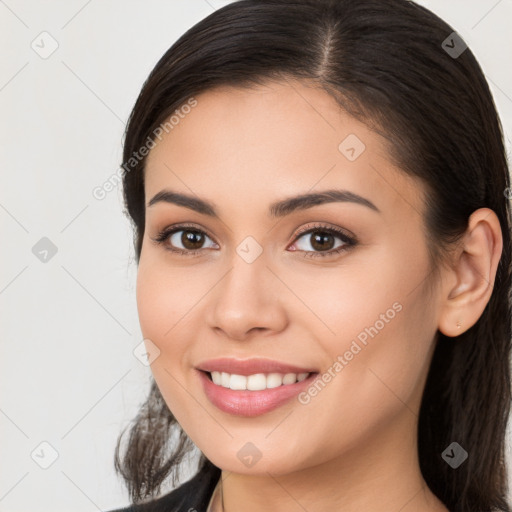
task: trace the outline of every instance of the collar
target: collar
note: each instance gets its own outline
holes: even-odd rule
[[[206,512],[224,512],[223,505],[222,488],[221,484],[222,478],[219,479],[215,487],[211,498],[207,508]]]

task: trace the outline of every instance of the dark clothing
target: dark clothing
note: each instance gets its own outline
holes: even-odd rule
[[[108,512],[206,512],[207,507],[211,498],[216,485],[220,477],[220,470],[218,471],[200,472],[192,478],[167,494],[144,504],[133,505],[120,509],[112,510]]]

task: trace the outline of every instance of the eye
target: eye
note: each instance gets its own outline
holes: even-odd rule
[[[319,224],[312,227],[307,227],[299,231],[299,235],[296,239],[301,243],[294,242],[298,249],[293,249],[307,252],[303,257],[322,257],[335,255],[347,250],[351,247],[356,245],[357,241],[355,238],[348,235],[340,229]],[[336,245],[336,238],[341,242]],[[302,237],[305,240],[301,241]]]
[[[153,240],[156,244],[163,244],[167,250],[181,254],[192,255],[199,253],[204,247],[205,240],[210,240],[214,246],[213,248],[218,248],[217,244],[202,230],[191,226],[181,225],[164,229],[160,232],[157,235]]]
[[[305,252],[304,257],[318,257],[333,256],[349,249],[357,244],[357,239],[347,234],[339,228],[330,227],[322,224],[317,224],[299,230],[295,243],[296,247],[291,246],[293,251]],[[180,225],[166,228],[159,232],[156,237],[151,239],[157,244],[164,245],[165,249],[175,253],[187,256],[195,256],[208,247],[204,247],[205,241],[209,240],[212,244],[210,248],[220,248],[202,229],[192,226]],[[336,246],[336,238],[339,242]]]

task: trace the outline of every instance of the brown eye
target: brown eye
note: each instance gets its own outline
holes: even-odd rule
[[[190,226],[175,226],[162,230],[153,240],[157,243],[163,245],[167,250],[181,254],[190,255],[201,252],[203,248],[208,248],[204,246],[207,239],[213,244],[213,248],[219,248],[204,231]]]
[[[305,231],[300,232],[295,242],[296,250],[304,251],[308,257],[335,255],[355,245],[357,241],[340,230],[330,227],[316,226]],[[336,240],[340,241],[337,244]]]
[[[310,234],[311,245],[314,249],[322,251],[323,250],[328,250],[333,248],[335,241],[335,237],[329,233],[321,232],[317,231],[316,233]]]
[[[176,234],[180,232],[183,234],[178,238],[185,249],[193,250],[201,248],[201,247],[204,242],[205,237],[202,233],[198,231],[186,230],[182,230],[176,233]]]
[[[175,249],[179,251],[194,251],[203,249],[206,240],[211,240],[203,231],[190,228],[184,229],[175,228],[174,230],[168,233],[165,237],[172,249]]]

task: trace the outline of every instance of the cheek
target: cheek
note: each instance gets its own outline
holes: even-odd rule
[[[324,372],[326,385],[319,385],[318,396],[303,397],[309,399],[312,415],[319,420],[318,425],[331,425],[334,418],[341,421],[346,433],[354,433],[379,422],[404,408],[403,402],[416,400],[420,393],[430,360],[430,353],[436,329],[434,304],[427,289],[428,261],[426,254],[419,249],[406,251],[398,247],[372,252],[372,265],[360,258],[357,264],[341,267],[326,278],[318,275],[316,280],[296,276],[294,290],[307,298],[307,304],[319,320],[312,319],[310,315],[301,320],[301,330],[314,332],[319,348],[326,354]],[[333,408],[326,408],[322,404],[332,404]]]
[[[321,373],[321,383],[311,386],[302,397],[299,414],[293,416],[305,419],[286,429],[281,429],[273,441],[276,445],[289,443],[292,436],[301,446],[301,457],[308,459],[309,464],[320,463],[325,457],[347,453],[353,448],[372,445],[386,429],[386,425],[393,425],[400,418],[408,422],[419,404],[429,362],[430,334],[419,331],[417,322],[421,315],[421,309],[411,297],[400,302],[401,307],[392,307],[388,315],[388,322],[376,323],[371,312],[387,312],[374,304],[366,304],[368,320],[363,323],[363,328],[353,323],[348,313],[341,314],[336,325],[338,336],[330,342],[325,338],[321,341],[324,351],[329,354],[328,361]],[[364,337],[357,337],[357,333],[363,333]]]
[[[169,271],[163,272],[162,264],[146,255],[145,259],[141,256],[137,277],[136,297],[140,328],[144,339],[149,340],[154,345],[149,345],[154,351],[159,350],[158,355],[151,364],[151,372],[165,401],[175,416],[179,416],[180,404],[186,402],[186,397],[182,396],[183,371],[182,366],[186,352],[187,345],[186,340],[182,333],[187,329],[187,306],[184,302],[186,294],[176,292],[185,283],[180,283],[175,271]],[[146,349],[150,350],[146,341]]]
[[[144,338],[148,338],[162,350],[163,348],[162,343],[165,338],[165,334],[172,326],[174,322],[173,313],[175,309],[173,303],[175,294],[169,293],[166,281],[159,278],[158,268],[141,258],[137,276],[136,294],[138,315],[142,333]]]
[[[423,271],[419,267],[413,270],[406,269],[406,261],[402,261],[386,247],[365,252],[356,253],[345,261],[341,261],[339,266],[330,268],[312,268],[305,272],[298,272],[294,269],[287,269],[283,280],[290,283],[296,296],[302,301],[300,305],[304,310],[304,303],[312,314],[296,314],[293,320],[301,322],[304,331],[313,330],[319,340],[325,340],[331,349],[342,350],[345,342],[359,336],[364,342],[365,330],[376,323],[379,331],[388,326],[394,319],[401,304],[409,300],[408,295],[412,290],[414,281],[413,275],[421,275]]]
[[[427,251],[420,231],[412,224],[404,227],[400,235],[386,234],[387,242],[360,251],[331,271],[311,276],[294,276],[297,294],[307,298],[308,306],[329,330],[329,335],[321,337],[328,352],[339,354],[349,350],[352,340],[358,340],[363,347],[373,341],[383,345],[386,340],[386,351],[401,352],[402,362],[413,356],[410,350],[418,350],[416,342],[421,334],[435,332],[433,297],[429,296],[427,289],[430,266]],[[303,328],[308,329],[305,322]]]
[[[151,372],[165,402],[176,418],[180,421],[195,416],[187,408],[187,402],[190,406],[190,397],[185,396],[182,383],[184,382],[181,366],[186,348],[185,343],[180,341],[179,331],[184,328],[185,323],[182,318],[185,313],[183,303],[179,300],[183,295],[176,292],[176,287],[180,285],[173,277],[173,272],[162,272],[162,265],[147,257],[141,257],[138,270],[136,292],[137,305],[140,327],[144,339],[149,340],[161,351],[151,364]],[[146,349],[150,349],[146,341]]]
[[[198,265],[193,271],[170,265],[166,262],[165,255],[156,254],[148,250],[140,259],[137,276],[136,297],[139,320],[143,336],[150,339],[165,353],[172,342],[173,351],[180,350],[179,342],[188,329],[193,328],[192,321],[194,314],[194,310],[199,304],[201,298],[212,285],[212,279]]]
[[[184,421],[186,425],[197,420],[196,415],[200,416],[200,425],[205,420],[197,403],[191,397],[189,387],[190,347],[197,338],[197,332],[200,327],[198,323],[198,311],[202,304],[201,299],[213,285],[212,276],[199,265],[192,271],[170,265],[165,261],[165,257],[148,250],[141,254],[137,275],[136,298],[140,326],[143,337],[150,340],[161,351],[151,365],[151,371],[165,401],[180,423]]]

